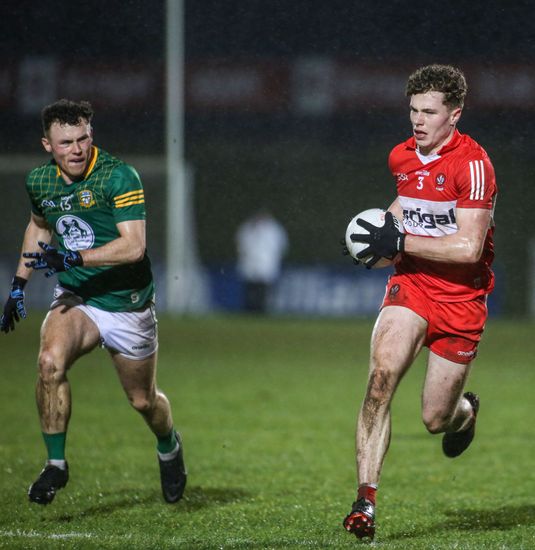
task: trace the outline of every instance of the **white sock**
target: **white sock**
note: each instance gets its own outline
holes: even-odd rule
[[[177,456],[179,449],[179,445],[178,441],[177,441],[175,449],[169,453],[161,453],[157,451],[159,458],[163,461],[168,461],[173,459]]]
[[[64,460],[51,459],[53,460],[48,460],[46,461],[46,465],[52,465],[57,467],[63,470],[66,470],[66,461]]]

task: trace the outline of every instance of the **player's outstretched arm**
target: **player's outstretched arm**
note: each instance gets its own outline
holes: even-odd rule
[[[24,257],[21,255],[16,273],[12,280],[11,287],[8,298],[4,305],[2,316],[0,319],[0,330],[6,333],[15,330],[15,323],[22,319],[26,318],[26,312],[24,302],[24,288],[33,270],[26,267]],[[51,231],[44,219],[40,218],[33,213],[24,235],[22,250],[35,248],[39,239],[50,241],[51,237]]]

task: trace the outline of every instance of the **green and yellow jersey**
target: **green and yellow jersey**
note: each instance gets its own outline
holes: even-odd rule
[[[56,236],[60,250],[82,250],[102,246],[120,236],[116,225],[124,221],[145,219],[145,204],[142,183],[135,169],[97,147],[93,147],[91,161],[82,180],[66,184],[54,160],[31,171],[26,179],[26,188],[35,214],[46,219]],[[86,303],[107,311],[129,311],[143,307],[153,297],[154,287],[149,258],[146,253],[144,258],[140,263],[101,267],[77,267],[58,275],[59,283],[83,298]]]

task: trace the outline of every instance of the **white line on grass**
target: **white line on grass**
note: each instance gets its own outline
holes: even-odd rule
[[[8,537],[12,538],[16,537],[29,538],[37,538],[60,539],[91,538],[97,536],[92,533],[63,533],[55,534],[38,532],[33,530],[27,531],[20,530],[10,531],[6,531],[0,530],[0,537]]]

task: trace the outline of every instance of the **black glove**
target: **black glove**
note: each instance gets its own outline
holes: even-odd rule
[[[54,247],[39,240],[38,244],[43,249],[43,253],[37,252],[25,253],[21,254],[26,258],[33,258],[33,261],[25,263],[25,266],[38,270],[43,269],[50,269],[44,274],[48,278],[58,272],[66,271],[74,267],[83,266],[83,260],[81,254],[77,251],[71,251],[65,252],[59,251]]]
[[[4,306],[3,314],[0,321],[0,330],[6,333],[15,330],[15,321],[17,322],[21,319],[26,319],[26,312],[24,304],[24,293],[23,289],[27,281],[26,279],[15,276],[12,281],[11,291],[9,297]]]
[[[385,224],[381,227],[375,226],[364,220],[358,219],[357,223],[369,232],[369,234],[357,234],[353,233],[350,237],[353,242],[359,242],[368,244],[369,246],[356,255],[360,259],[370,255],[375,257],[366,263],[371,267],[382,257],[392,260],[399,252],[404,252],[405,234],[400,232],[396,227],[392,213],[388,211],[385,214]]]
[[[345,256],[350,255],[350,253],[346,245],[346,243],[345,236],[341,238],[340,243],[342,246],[342,254]],[[360,263],[360,261],[358,259],[352,258],[352,260],[355,265],[359,265]]]

